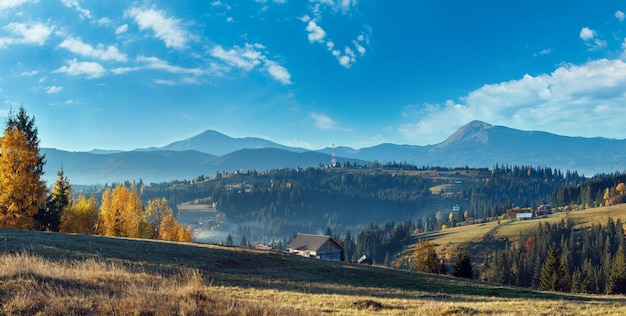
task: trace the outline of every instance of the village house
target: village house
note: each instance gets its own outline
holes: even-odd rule
[[[344,256],[344,250],[342,246],[330,236],[322,235],[299,234],[296,238],[287,245],[286,250],[291,253],[306,257],[319,259],[334,260],[340,261]]]
[[[531,212],[524,212],[522,213],[517,213],[516,215],[516,219],[519,220],[528,220],[533,218],[533,213]]]

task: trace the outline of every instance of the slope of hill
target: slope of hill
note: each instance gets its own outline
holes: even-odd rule
[[[576,314],[584,310],[586,314],[626,313],[626,300],[622,297],[602,297],[538,292],[448,277],[304,258],[282,253],[213,246],[53,233],[31,232],[0,229],[0,261],[3,265],[0,275],[0,314],[59,314],[67,312],[81,314],[199,314],[213,313],[224,315],[318,315],[322,314],[365,315],[375,312],[386,315],[529,314]]]
[[[432,241],[438,247],[438,253],[445,254],[447,253],[452,254],[456,253],[458,248],[471,244],[472,254],[472,260],[480,266],[487,256],[493,253],[494,248],[500,243],[492,242],[507,238],[512,242],[516,242],[520,234],[528,233],[537,229],[539,223],[544,223],[557,224],[568,215],[573,221],[576,229],[593,225],[605,225],[609,217],[615,220],[620,219],[623,223],[626,222],[626,204],[619,204],[614,206],[593,208],[589,209],[572,211],[567,213],[561,213],[553,214],[545,218],[537,218],[530,220],[519,221],[515,220],[509,220],[495,221],[479,224],[455,227],[423,234],[421,237]]]

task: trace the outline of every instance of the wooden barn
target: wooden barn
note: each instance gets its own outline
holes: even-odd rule
[[[286,248],[288,252],[297,254],[301,256],[312,258],[342,261],[344,250],[342,246],[332,238],[329,236],[321,235],[299,234],[295,239],[288,244]]]

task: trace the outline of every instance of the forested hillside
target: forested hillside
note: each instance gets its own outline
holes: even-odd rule
[[[549,168],[524,166],[497,166],[490,170],[466,168],[454,169],[414,166],[396,163],[377,166],[358,166],[345,164],[336,168],[284,169],[264,172],[251,171],[237,174],[219,174],[211,178],[202,176],[189,181],[179,181],[141,186],[142,199],[147,200],[164,196],[173,204],[188,202],[212,204],[231,221],[244,225],[253,222],[260,224],[252,229],[252,236],[247,236],[248,240],[268,241],[272,239],[283,239],[297,232],[323,232],[327,227],[342,237],[348,229],[354,233],[375,225],[389,226],[389,222],[402,222],[412,218],[413,227],[423,231],[440,229],[442,224],[454,226],[469,219],[482,220],[501,215],[513,207],[536,207],[542,204],[560,205],[572,196],[564,188],[576,187],[586,180],[574,172],[563,172]],[[459,210],[449,217],[455,205],[459,205]]]

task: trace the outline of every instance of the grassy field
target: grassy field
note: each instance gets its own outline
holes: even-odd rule
[[[539,292],[448,277],[297,257],[288,254],[204,245],[51,233],[0,230],[0,314],[32,314],[55,315],[68,314],[175,315],[369,315],[373,313],[384,315],[570,315],[577,314],[600,315],[626,315],[626,297],[588,296]]]
[[[470,245],[470,254],[474,262],[481,263],[487,255],[504,245],[500,240],[505,239],[516,241],[520,235],[535,230],[539,223],[557,224],[568,216],[574,221],[574,228],[582,228],[597,224],[606,225],[609,216],[616,220],[621,218],[622,224],[626,223],[626,203],[612,206],[587,209],[554,214],[547,217],[521,221],[515,220],[503,220],[471,225],[455,227],[424,234],[421,237],[431,240],[436,246],[439,254],[449,254],[454,258],[458,248]],[[409,256],[412,248],[408,247],[405,256]]]

